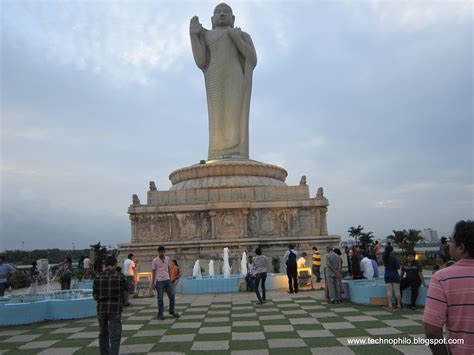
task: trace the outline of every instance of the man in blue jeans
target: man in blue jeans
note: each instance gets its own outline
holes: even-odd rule
[[[164,308],[163,299],[165,290],[167,294],[169,299],[169,314],[175,318],[179,318],[179,314],[176,313],[174,309],[175,305],[175,292],[174,287],[170,279],[169,273],[170,263],[170,258],[165,255],[165,249],[162,245],[158,249],[158,256],[153,259],[152,264],[152,287],[157,290],[158,314],[158,319],[162,320],[166,319],[163,314]]]
[[[124,276],[121,272],[116,271],[117,263],[117,259],[113,256],[108,256],[105,261],[105,270],[94,280],[93,287],[93,294],[97,304],[97,311],[99,326],[99,346],[101,355],[118,355],[119,353],[122,329],[121,314],[123,310],[123,302],[125,293],[128,291],[127,282]]]

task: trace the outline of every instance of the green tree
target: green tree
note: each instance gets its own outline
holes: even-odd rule
[[[400,248],[404,254],[414,251],[414,248],[417,243],[423,239],[421,235],[421,231],[413,229],[408,230],[410,231],[404,230],[398,230],[400,231],[393,230],[393,235],[388,236],[387,239],[391,240],[393,244],[394,244]]]
[[[360,235],[359,239],[360,245],[363,250],[367,250],[368,246],[371,244],[373,244],[373,239],[374,237],[373,232],[368,232],[366,233],[360,233]]]
[[[423,237],[421,235],[421,230],[409,229],[406,239],[407,239],[407,251],[414,251],[416,244],[423,240]]]
[[[356,246],[357,244],[358,246],[358,239],[361,235],[364,228],[360,225],[357,226],[359,227],[353,227],[355,226],[350,227],[348,231],[350,237],[354,238]]]

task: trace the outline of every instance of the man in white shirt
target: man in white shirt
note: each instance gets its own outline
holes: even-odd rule
[[[307,256],[306,252],[303,252],[301,257],[297,260],[297,267],[298,269],[303,268],[305,267],[306,261],[306,256]]]
[[[125,297],[124,299],[124,303],[125,307],[130,305],[129,298],[129,294],[134,294],[135,274],[136,264],[133,260],[133,255],[131,252],[129,255],[128,253],[128,258],[124,260],[123,265],[123,274],[124,274],[127,281],[128,287],[128,293]]]
[[[372,261],[368,258],[368,256],[366,252],[364,252],[363,255],[364,256],[360,263],[362,274],[363,272],[363,278],[372,280],[374,275],[374,270],[372,265]]]

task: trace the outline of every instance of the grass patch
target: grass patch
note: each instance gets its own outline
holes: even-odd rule
[[[231,340],[231,333],[218,333],[214,334],[197,334],[195,338],[194,337],[194,341],[207,341],[211,342],[214,341]]]
[[[59,340],[63,340],[69,336],[71,335],[69,334],[43,334],[42,336],[34,340],[35,341],[42,341]]]
[[[229,346],[230,346],[230,350],[250,350],[263,349],[267,349],[268,345],[266,340],[248,340],[242,341],[236,340],[232,341],[231,339]]]
[[[335,338],[313,338],[309,339],[303,339],[305,343],[306,343],[308,347],[342,347],[342,344]]]
[[[369,333],[362,329],[354,328],[352,329],[334,329],[330,330],[335,336],[336,337],[354,337],[365,336],[369,336]]]
[[[268,325],[290,325],[290,323],[288,319],[278,319],[276,320],[264,320],[260,321],[261,325],[265,326]]]
[[[77,347],[81,347],[79,348],[85,347],[91,343],[94,339],[66,339],[58,342],[52,345],[52,348],[62,348]]]
[[[424,334],[425,330],[424,331],[424,326],[420,325],[421,326],[410,326],[398,327],[396,326],[394,327],[404,333],[409,334]]]
[[[232,332],[259,332],[263,331],[263,326],[245,326],[243,327],[233,327],[231,328]]]
[[[269,354],[272,355],[287,355],[292,353],[296,353],[299,355],[311,355],[312,353],[310,349],[297,347],[299,348],[285,348],[273,349],[269,349]]]
[[[138,337],[136,336],[131,336],[133,337],[128,337],[123,343],[123,345],[143,344],[155,343],[158,342],[158,341],[160,337],[153,336],[155,337],[143,336]]]
[[[193,343],[191,342],[174,342],[172,343],[158,343],[149,351],[152,352],[177,352],[188,353],[191,348]]]
[[[232,322],[205,322],[207,323],[202,323],[201,327],[219,327],[228,326],[232,326]]]
[[[270,339],[296,339],[300,338],[298,334],[295,332],[265,332],[265,337],[267,340]]]
[[[76,355],[82,355],[99,354],[100,352],[99,347],[86,347],[88,348],[83,348],[73,353]]]
[[[360,346],[349,347],[350,349],[354,351],[355,354],[362,355],[367,355],[380,354],[389,355],[402,354],[401,352],[390,346],[380,345],[358,345]]]
[[[0,350],[14,349],[20,346],[26,344],[22,342],[18,343],[0,343]]]
[[[381,328],[387,327],[388,326],[384,323],[380,321],[364,321],[362,322],[351,322],[354,326],[360,329]]]
[[[197,334],[198,330],[199,329],[168,329],[165,333],[165,335],[174,335],[191,334]]]
[[[325,328],[320,324],[302,324],[300,325],[293,325],[294,329],[297,330],[320,330]]]

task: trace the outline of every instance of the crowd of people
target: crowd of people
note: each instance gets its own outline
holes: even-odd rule
[[[474,296],[474,222],[460,221],[455,227],[447,249],[443,244],[438,253],[431,283],[429,288],[423,317],[427,338],[441,340],[445,333],[448,338],[464,339],[464,344],[449,345],[449,349],[440,341],[430,346],[434,354],[470,354],[474,352],[473,327],[469,315],[472,315],[472,300]],[[344,260],[348,260],[349,268],[348,277],[369,279],[378,277],[378,256],[385,268],[384,280],[387,285],[387,309],[402,308],[402,293],[407,287],[411,289],[411,308],[415,308],[418,289],[424,281],[421,265],[416,259],[414,253],[407,253],[405,261],[401,264],[391,245],[387,245],[382,255],[374,244],[373,254],[353,248],[350,255],[345,250],[344,257],[340,250],[327,245],[326,264],[324,271],[329,303],[340,303],[342,290],[341,281],[344,270]],[[121,313],[125,304],[125,295],[131,291],[129,282],[124,274],[117,269],[117,260],[113,255],[105,258],[105,270],[94,280],[93,293],[97,302],[100,331],[99,338],[101,353],[118,353],[121,339]],[[180,271],[176,271],[177,262],[165,255],[165,248],[161,245],[158,249],[158,256],[152,261],[152,284],[157,293],[158,320],[164,320],[164,304],[163,300],[165,291],[169,299],[168,314],[174,318],[179,318],[179,314],[175,312],[175,280]],[[245,278],[247,282],[247,289],[254,291],[259,305],[266,303],[266,284],[268,259],[259,246],[255,251],[255,256],[249,256],[249,272]],[[305,268],[307,255],[305,251],[300,256],[294,246],[290,245],[283,257],[287,271],[289,293],[298,293],[298,269]],[[320,283],[321,257],[317,248],[313,246],[311,262],[312,276]],[[127,265],[136,265],[131,253],[128,257]],[[453,265],[448,264],[451,259],[457,262]],[[396,303],[391,303],[395,295]]]
[[[427,296],[423,318],[428,339],[452,338],[463,339],[465,344],[455,344],[449,347],[452,354],[465,354],[474,351],[474,328],[471,319],[474,295],[474,221],[460,221],[455,227],[451,237],[441,242]],[[400,263],[401,256],[395,255],[393,246],[387,245],[382,254],[380,243],[375,243],[370,249],[362,250],[355,246],[350,253],[346,247],[343,254],[340,249],[330,246],[326,247],[324,275],[326,295],[329,302],[334,304],[341,303],[343,289],[341,280],[345,277],[355,279],[372,279],[378,277],[379,262],[384,266],[384,280],[387,286],[387,303],[386,308],[390,310],[402,308],[403,291],[411,289],[410,309],[415,309],[420,285],[426,286],[422,268],[414,252],[408,252]],[[118,266],[116,256],[108,256],[104,259],[101,272],[96,274],[93,283],[93,295],[97,302],[97,310],[99,326],[99,343],[101,353],[119,353],[122,330],[121,315],[124,307],[130,305],[129,297],[136,292],[136,275],[138,260],[134,260],[134,256],[131,252],[123,262],[123,268]],[[175,289],[180,277],[178,262],[165,254],[165,247],[159,246],[157,255],[152,262],[152,286],[157,292],[157,318],[164,321],[164,293],[169,299],[168,313],[172,318],[181,317],[175,310]],[[257,305],[266,303],[266,287],[268,258],[264,254],[262,248],[258,247],[248,259],[249,269],[246,277],[247,289],[255,292]],[[293,245],[289,245],[282,258],[285,265],[288,279],[288,293],[299,293],[298,271],[306,268],[308,256],[306,252],[299,253]],[[60,265],[58,271],[62,289],[70,289],[72,274],[72,261],[67,257]],[[321,282],[321,257],[318,248],[313,246],[311,258],[311,276],[315,282]],[[0,255],[0,296],[4,295],[8,275],[16,270],[5,261],[5,257]],[[431,345],[434,354],[448,354],[446,346],[442,344]],[[38,263],[33,262],[30,275],[33,281],[39,277]],[[89,269],[92,263],[86,258],[80,259],[79,268]]]

